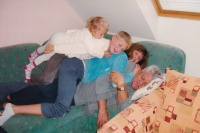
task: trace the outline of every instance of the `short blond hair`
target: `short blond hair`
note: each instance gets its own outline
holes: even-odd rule
[[[105,18],[98,16],[96,17],[92,17],[87,20],[87,26],[85,26],[89,29],[90,33],[92,29],[99,30],[97,29],[104,28],[106,31],[107,33],[109,26],[107,20]]]
[[[125,41],[128,45],[127,49],[132,45],[132,41],[131,37],[127,32],[123,31],[119,31],[116,35],[117,37],[125,40]],[[126,49],[125,48],[125,50],[126,50]]]

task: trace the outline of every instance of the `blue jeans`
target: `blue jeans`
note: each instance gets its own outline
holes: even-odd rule
[[[70,58],[66,57],[62,62],[58,73],[58,78],[53,80],[55,81],[54,82],[48,85],[42,86],[29,86],[15,93],[10,95],[11,97],[11,102],[15,104],[27,104],[42,103],[41,106],[42,114],[47,117],[62,117],[66,113],[70,111],[70,106],[72,102],[76,89],[76,87],[78,83],[79,80],[83,78],[84,72],[84,68],[83,63],[80,59],[74,58]]]
[[[41,105],[41,109],[44,116],[49,117],[60,117],[64,116],[66,112],[69,112],[71,108],[70,107],[72,101],[75,93],[78,80],[82,79],[84,74],[84,67],[83,63],[80,59],[74,58],[70,58],[66,57],[62,62],[58,73],[58,86],[57,97],[54,103],[42,103]]]
[[[51,84],[42,86],[32,86],[30,85],[25,87],[18,91],[14,93],[10,94],[11,101],[10,102],[16,105],[23,105],[34,104],[46,102],[50,102],[52,103],[56,100],[58,88],[58,78],[56,78]],[[11,84],[15,86],[15,88],[20,88],[20,84],[23,84],[21,83],[13,83]],[[9,84],[7,84],[8,88],[7,86],[8,90],[10,86],[11,89],[13,87]],[[1,87],[1,83],[0,85]]]
[[[11,94],[20,90],[23,88],[27,87],[29,85],[27,83],[21,82],[14,82],[10,83],[0,83],[0,100],[1,102],[5,102],[6,101],[6,97]]]

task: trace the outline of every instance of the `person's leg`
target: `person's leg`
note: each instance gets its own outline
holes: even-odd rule
[[[28,56],[30,63],[31,63],[41,54],[45,52],[45,46],[47,43],[43,46],[41,46],[37,48],[37,49],[30,54]]]
[[[45,52],[45,48],[48,43],[50,43],[54,45],[58,44],[65,43],[65,38],[66,32],[58,32],[53,34],[52,34],[49,40],[44,46],[40,46],[40,47],[36,49],[38,50],[36,50],[30,54],[29,53],[28,57],[30,61],[31,62],[35,60],[39,55]]]
[[[45,52],[45,47],[48,42],[43,46],[39,47],[37,50],[37,52],[39,55]],[[34,57],[34,59],[35,59],[35,58]]]
[[[37,57],[34,61],[34,62],[36,65],[37,66],[41,64],[42,62],[47,61],[56,53],[53,51],[52,52],[48,54],[44,54]]]
[[[52,43],[50,44],[54,45],[66,43],[66,39],[65,41],[66,37],[66,32],[57,32],[53,34],[50,38],[48,42],[48,43]]]
[[[52,56],[56,53],[54,52],[52,52],[48,54],[44,54],[39,56],[33,61],[28,64],[29,65],[24,66],[25,76],[26,80],[30,80],[31,76],[31,73],[34,68],[39,65],[43,62],[49,60],[51,57]]]
[[[37,66],[34,61],[32,62],[31,62],[28,64],[24,66],[25,76],[25,81],[26,83],[26,79],[27,81],[30,80],[31,73],[33,69]]]
[[[43,115],[47,117],[62,117],[66,112],[70,110],[70,106],[73,99],[74,94],[76,90],[77,80],[81,78],[83,78],[84,71],[84,67],[82,61],[76,58],[68,58],[66,57],[62,62],[59,72],[58,91],[57,98],[55,102],[56,103],[47,103],[28,105],[24,105],[20,106],[8,104],[6,110],[10,110],[5,112],[10,112],[12,113],[4,114],[1,116],[0,117],[0,126],[8,119],[14,114],[28,114],[39,115]],[[12,96],[11,99],[12,101]]]
[[[24,88],[28,86],[29,86],[29,84],[22,82],[12,82],[10,83],[0,83],[0,101],[4,102],[5,101],[7,96]]]
[[[46,64],[45,68],[43,73],[38,75],[32,76],[31,75],[31,79],[28,83],[32,85],[47,85],[53,82],[53,81],[56,77],[57,74],[58,76],[58,72],[62,61],[66,56],[63,54],[56,54],[58,53],[55,54],[50,58]]]
[[[0,126],[0,133],[7,133],[4,129]]]
[[[34,51],[30,54],[28,55],[29,61],[30,63],[34,61],[34,59],[35,59],[42,53],[44,52],[39,53],[38,50],[39,49],[45,49],[43,47],[39,47],[38,49]]]
[[[44,53],[46,45],[49,43],[53,44],[54,45],[61,44],[65,43],[66,32],[58,32],[56,33],[55,33],[51,36],[49,40],[45,45],[40,47],[36,50],[33,53],[29,54],[28,59],[29,57],[30,63],[28,65],[24,66],[25,74],[25,76],[26,80],[31,80],[30,79],[31,71],[37,66],[41,64],[41,63],[50,59],[55,53],[53,50],[51,53],[47,54],[39,55],[43,53]],[[24,81],[26,82],[28,81],[26,81]]]
[[[4,83],[0,84],[0,86],[1,94],[0,92],[1,99],[5,101],[4,98],[5,100],[7,96],[10,95],[15,92],[16,93],[22,90],[27,90],[25,89],[30,87],[27,83],[19,82],[19,83],[17,82],[15,83]],[[11,104],[9,103],[8,102],[5,106],[5,108],[3,112],[2,116],[0,116],[0,126],[8,119],[16,113],[14,111]]]
[[[53,83],[46,86],[28,86],[10,95],[11,101],[10,101],[11,103],[7,103],[6,105],[3,113],[1,117],[0,115],[0,126],[11,117],[15,114],[28,114],[43,115],[41,111],[41,104],[36,104],[34,103],[49,102],[54,102],[56,98],[57,95],[58,81],[56,78]],[[33,105],[23,105],[25,104],[35,104]],[[11,104],[12,103],[17,104],[19,105],[15,105]],[[22,106],[17,106],[20,105]]]
[[[76,58],[68,58],[66,57],[62,62],[59,70],[58,93],[55,103],[42,103],[41,109],[42,107],[42,113],[47,117],[62,117],[66,112],[70,111],[70,106],[74,95],[76,90],[77,80],[83,78],[84,71],[84,67],[82,61]]]
[[[58,88],[58,78],[56,78],[51,84],[40,86],[29,86],[14,93],[10,94],[10,99],[12,100],[8,101],[16,105],[20,105],[35,104],[45,102],[54,102],[56,100]]]

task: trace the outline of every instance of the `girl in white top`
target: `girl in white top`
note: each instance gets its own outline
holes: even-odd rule
[[[108,57],[111,55],[110,54],[107,50],[109,45],[109,41],[105,39],[103,39],[104,34],[106,34],[108,30],[108,26],[109,27],[107,22],[104,18],[100,17],[91,17],[87,22],[87,28],[85,28],[77,30],[69,30],[66,32],[58,32],[53,34],[45,45],[40,47],[31,54],[28,57],[30,61],[29,65],[24,66],[26,80],[30,80],[31,72],[34,68],[43,62],[49,60],[51,56],[52,56],[56,53],[59,53],[64,54],[70,57],[76,57],[81,59],[86,58],[90,58],[94,57],[101,58],[104,56]],[[45,50],[46,46],[55,48],[54,49],[54,51],[49,52]]]

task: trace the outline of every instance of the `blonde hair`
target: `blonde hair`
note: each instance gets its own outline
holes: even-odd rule
[[[117,37],[125,40],[125,41],[128,45],[127,49],[131,46],[132,42],[131,36],[126,32],[124,31],[120,31],[114,36],[118,36]]]
[[[93,29],[97,30],[101,28],[104,28],[106,31],[107,33],[109,26],[107,20],[102,17],[98,16],[96,17],[92,17],[87,20],[87,26],[86,26],[89,30],[91,33],[92,29]]]

